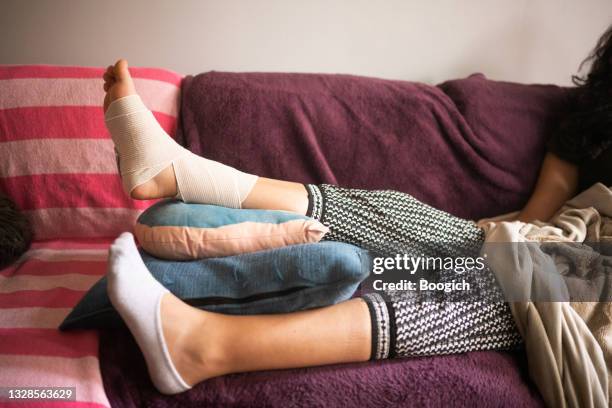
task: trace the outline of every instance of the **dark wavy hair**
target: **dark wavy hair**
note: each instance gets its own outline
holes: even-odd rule
[[[4,195],[0,194],[0,269],[10,265],[29,249],[33,235],[31,225],[29,221],[26,217],[17,207],[14,202]]]
[[[582,75],[578,74],[572,76],[572,81],[577,87],[572,112],[561,122],[557,136],[565,151],[574,151],[580,160],[590,159],[595,157],[612,144],[612,27],[611,25],[599,39],[595,47],[579,67],[579,72],[588,66],[588,72]]]

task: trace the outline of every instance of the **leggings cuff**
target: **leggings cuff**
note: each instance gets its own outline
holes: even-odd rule
[[[386,359],[392,356],[393,352],[395,334],[392,325],[392,319],[390,313],[394,313],[389,308],[390,304],[386,302],[382,295],[378,293],[367,293],[362,298],[366,303],[370,313],[372,333],[371,338],[371,353],[370,360]]]
[[[322,221],[323,209],[324,202],[322,193],[320,189],[317,185],[311,184],[304,184],[308,194],[308,206],[307,210],[306,215],[319,221]]]

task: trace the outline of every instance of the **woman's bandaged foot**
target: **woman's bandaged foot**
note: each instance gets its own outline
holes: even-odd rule
[[[241,204],[248,195],[257,180],[257,176],[241,172],[231,167],[198,156],[176,143],[160,126],[151,112],[144,104],[138,95],[131,95],[113,101],[105,114],[106,125],[110,132],[119,158],[119,169],[124,188],[129,195],[135,187],[147,182],[169,166],[173,166],[177,184],[177,198],[187,202],[211,204],[240,209]]]

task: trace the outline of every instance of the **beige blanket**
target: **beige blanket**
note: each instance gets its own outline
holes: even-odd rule
[[[548,224],[538,222],[531,224],[494,220],[483,220],[479,223],[486,230],[486,242],[483,250],[488,256],[489,265],[496,275],[505,295],[511,294],[511,309],[519,330],[524,338],[530,376],[537,385],[546,403],[552,407],[608,407],[612,388],[612,302],[570,302],[570,293],[600,293],[601,297],[593,299],[610,299],[610,280],[612,264],[601,263],[602,256],[588,246],[578,244],[556,245],[564,250],[546,251],[549,242],[593,242],[612,243],[612,190],[601,184],[596,184],[567,203]],[[548,297],[552,299],[565,301],[537,301]],[[598,262],[595,273],[594,262]],[[593,290],[595,284],[601,286]]]

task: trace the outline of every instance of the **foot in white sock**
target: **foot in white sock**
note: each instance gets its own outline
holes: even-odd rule
[[[183,378],[173,363],[164,334],[162,324],[161,308],[162,298],[174,295],[166,295],[169,291],[155,280],[144,264],[136,247],[132,234],[124,233],[116,239],[111,247],[109,256],[108,285],[108,295],[113,305],[122,317],[136,340],[145,358],[150,376],[157,389],[164,394],[174,394],[186,391],[192,387]]]
[[[235,208],[240,208],[241,204],[248,195],[257,180],[257,176],[241,172],[229,166],[197,156],[175,142],[161,127],[136,93],[126,64],[115,68],[114,75],[116,81],[105,85],[108,95],[109,104],[105,114],[105,122],[111,134],[119,159],[119,166],[124,188],[131,196],[135,188],[146,183],[171,166],[175,174],[177,190],[177,197],[186,202],[212,204]],[[114,99],[114,84],[126,90],[127,95]],[[131,92],[126,85],[131,84]]]

